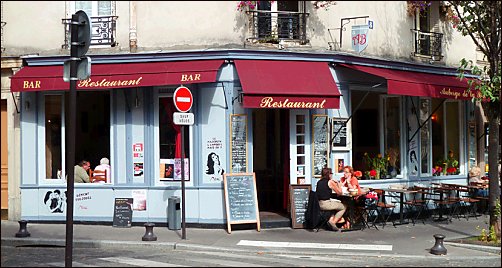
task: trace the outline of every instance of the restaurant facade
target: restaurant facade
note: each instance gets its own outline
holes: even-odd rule
[[[169,197],[181,196],[181,156],[184,151],[186,222],[190,224],[225,224],[226,217],[222,174],[255,172],[259,210],[290,216],[289,187],[295,184],[315,185],[324,166],[333,167],[335,177],[341,177],[342,167],[348,164],[365,173],[359,184],[364,187],[409,186],[434,182],[466,183],[468,169],[476,163],[477,146],[476,107],[470,100],[475,92],[467,90],[469,84],[456,78],[457,71],[451,68],[376,59],[336,53],[315,53],[244,50],[200,51],[103,55],[91,55],[92,69],[90,78],[77,82],[77,106],[76,135],[75,161],[89,160],[93,169],[104,156],[110,159],[111,179],[108,183],[75,183],[74,220],[84,222],[112,222],[115,198],[133,198],[133,222],[167,223]],[[30,221],[64,221],[66,217],[66,169],[76,163],[66,163],[68,96],[69,83],[63,81],[64,56],[42,57],[23,57],[23,67],[11,79],[11,92],[20,92],[21,164],[21,218]],[[182,149],[180,126],[173,123],[173,93],[180,85],[189,88],[193,95],[194,125],[186,127]],[[366,159],[377,159],[379,154],[387,161],[375,177]],[[443,165],[449,161],[458,161],[455,170]]]

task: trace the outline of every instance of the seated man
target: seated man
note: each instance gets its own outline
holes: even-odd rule
[[[90,162],[86,160],[83,160],[78,163],[79,164],[74,166],[74,183],[88,183],[90,182],[88,173],[87,173],[90,167]]]
[[[346,210],[346,206],[338,199],[331,198],[333,191],[338,195],[342,195],[342,189],[339,182],[331,180],[332,172],[332,168],[323,168],[322,173],[322,177],[317,183],[316,190],[319,201],[319,205],[321,210],[333,211],[327,225],[329,225],[333,231],[338,231],[338,227],[336,225],[341,219]]]

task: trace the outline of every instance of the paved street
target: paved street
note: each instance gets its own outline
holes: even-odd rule
[[[129,248],[112,247],[114,248],[78,248],[73,251],[73,267],[82,267],[96,266],[105,267],[158,267],[195,266],[199,267],[214,266],[222,267],[231,266],[241,267],[245,266],[260,267],[307,267],[340,266],[358,267],[373,266],[385,266],[398,267],[407,266],[436,267],[453,267],[457,266],[468,267],[500,267],[500,255],[479,257],[473,256],[466,256],[462,258],[451,258],[439,256],[422,256],[388,257],[351,255],[309,254],[287,253],[268,253],[252,250],[248,252],[234,251],[189,250],[168,248],[164,249],[143,247]],[[2,267],[64,267],[65,247],[22,247],[2,246]]]

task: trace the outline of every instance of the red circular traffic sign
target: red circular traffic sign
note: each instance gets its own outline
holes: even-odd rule
[[[175,90],[173,97],[174,104],[178,111],[184,113],[190,110],[192,106],[193,102],[193,97],[191,92],[188,88],[181,86]]]

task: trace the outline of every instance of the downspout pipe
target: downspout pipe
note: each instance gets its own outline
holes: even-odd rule
[[[129,30],[129,44],[130,52],[134,53],[137,52],[137,40],[136,17],[137,19],[136,11],[136,7],[137,1],[130,1],[129,4],[129,14],[130,12],[129,21],[129,25],[130,23]]]

